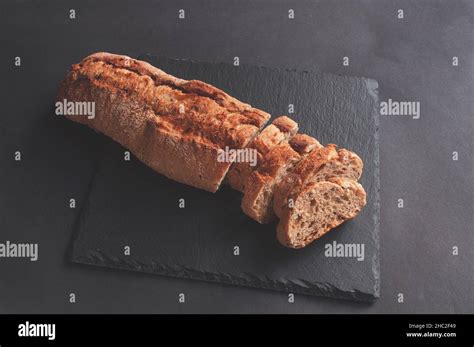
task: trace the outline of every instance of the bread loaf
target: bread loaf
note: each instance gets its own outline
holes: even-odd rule
[[[270,115],[239,101],[220,90],[203,82],[194,80],[188,81],[171,76],[147,63],[124,56],[105,53],[97,53],[87,57],[80,63],[73,66],[60,87],[58,99],[76,102],[94,102],[96,111],[94,120],[81,116],[67,116],[71,119],[86,125],[112,138],[127,148],[139,159],[158,172],[172,179],[195,187],[214,192],[218,189],[232,163],[218,160],[219,150],[245,148],[259,132],[269,119]]]
[[[366,203],[365,191],[357,181],[362,173],[363,161],[354,153],[331,144],[324,147],[313,137],[298,133],[298,124],[286,116],[276,118],[269,127],[264,128],[271,115],[235,99],[219,89],[198,80],[184,80],[174,77],[147,63],[124,56],[105,53],[95,53],[73,66],[61,84],[57,101],[67,103],[95,103],[95,118],[77,114],[65,114],[68,118],[107,135],[128,149],[139,159],[156,171],[173,180],[212,192],[217,191],[225,178],[231,187],[244,193],[242,204],[243,211],[259,223],[267,223],[279,216],[277,238],[283,245],[293,248],[304,247],[344,221],[354,217]],[[221,160],[223,151],[247,150],[256,152],[256,163]]]

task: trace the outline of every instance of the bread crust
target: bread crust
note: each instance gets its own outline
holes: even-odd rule
[[[269,114],[241,102],[222,91],[201,81],[187,81],[172,76],[147,63],[124,56],[105,53],[96,53],[84,59],[81,63],[73,65],[70,71],[62,83],[58,95],[58,100],[95,102],[96,114],[94,119],[78,116],[66,116],[71,120],[84,124],[112,138],[127,148],[139,159],[158,172],[172,179],[213,193],[218,189],[231,164],[231,162],[218,162],[218,151],[227,147],[234,149],[245,148],[270,118]]]
[[[306,155],[314,150],[322,147],[322,145],[315,138],[305,134],[297,134],[291,138],[289,142],[289,145],[297,152],[302,156]]]

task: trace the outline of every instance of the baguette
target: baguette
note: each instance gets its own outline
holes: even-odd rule
[[[186,81],[172,76],[147,63],[124,56],[105,53],[94,53],[73,66],[61,84],[58,94],[58,102],[95,103],[95,117],[87,117],[77,114],[64,114],[67,118],[87,126],[110,137],[128,149],[140,160],[157,172],[173,180],[212,192],[217,191],[224,180],[233,188],[244,193],[241,205],[243,212],[260,223],[268,223],[278,216],[277,238],[283,245],[293,248],[304,247],[346,220],[354,217],[366,203],[366,193],[358,182],[363,166],[362,160],[354,153],[331,144],[324,147],[313,137],[298,133],[298,124],[286,116],[275,119],[272,124],[264,128],[270,117],[268,113],[254,108],[203,82],[195,80]],[[257,155],[256,167],[246,162],[232,163],[232,160],[220,160],[223,150],[255,150]]]
[[[140,160],[159,173],[179,182],[212,192],[217,192],[232,162],[218,161],[219,152],[227,148],[234,149],[245,148],[259,132],[270,118],[269,114],[243,103],[214,87],[203,82],[194,80],[186,81],[169,75],[145,62],[123,56],[106,53],[96,53],[85,58],[81,63],[74,65],[62,83],[58,95],[58,101],[87,102],[94,102],[96,110],[94,119],[75,115],[67,115],[71,120],[84,124],[110,137],[128,149]]]

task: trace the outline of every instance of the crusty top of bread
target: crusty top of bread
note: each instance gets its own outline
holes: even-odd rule
[[[287,140],[295,135],[298,130],[298,126],[297,123],[286,116],[280,116],[273,121],[271,125],[267,126],[252,142],[249,146],[250,147],[257,149],[258,153],[264,156],[270,149],[279,144],[283,141]]]
[[[289,163],[295,163],[297,162],[314,149],[319,148],[320,144],[316,139],[310,136],[302,134],[297,134],[287,142],[286,141],[275,147],[270,151],[269,151],[260,165],[257,172],[262,175],[267,175],[276,177],[279,172],[281,167]]]
[[[303,180],[314,172],[318,168],[326,162],[330,160],[338,157],[336,148],[337,148],[335,144],[330,144],[325,147],[323,147],[316,149],[309,154],[302,160],[298,164],[295,168],[292,173],[295,176],[299,176]]]
[[[248,104],[242,102],[234,98],[223,91],[207,83],[197,80],[185,80],[175,77],[144,61],[134,59],[124,55],[119,55],[103,52],[97,52],[83,59],[78,65],[83,66],[91,62],[101,61],[115,67],[125,69],[134,72],[139,75],[150,77],[155,83],[155,85],[167,85],[175,89],[181,90],[187,93],[210,98],[230,112],[239,112],[245,110],[249,110],[254,111],[256,120],[261,117],[268,120],[268,114],[258,109],[254,109]]]
[[[273,120],[272,124],[276,126],[282,133],[287,134],[292,136],[296,135],[296,134],[298,130],[298,125],[295,121],[290,118],[286,116],[282,115]]]
[[[296,134],[289,142],[290,146],[297,152],[301,155],[305,155],[309,153],[318,148],[321,148],[322,146],[315,138],[305,134]]]
[[[179,133],[211,146],[237,148],[245,147],[269,119],[269,114],[241,102],[217,88],[203,82],[195,80],[183,80],[170,75],[147,63],[124,56],[105,53],[96,53],[87,57],[80,63],[72,66],[71,78],[88,78],[96,84],[116,89],[117,93],[125,92],[137,100],[142,100],[144,106],[150,106],[157,117],[156,122],[159,127],[166,131]]]

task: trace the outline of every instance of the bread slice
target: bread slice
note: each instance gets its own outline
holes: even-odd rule
[[[285,176],[274,188],[274,201],[273,206],[275,214],[280,218],[283,208],[290,203],[288,197],[289,191],[296,191],[311,182],[325,181],[332,177],[338,177],[350,179],[356,181],[360,178],[363,168],[363,163],[360,157],[356,154],[345,149],[338,149],[333,143],[329,145],[315,150],[298,163],[289,175]]]
[[[264,157],[270,150],[272,148],[284,141],[286,141],[295,135],[298,130],[298,124],[286,116],[282,116],[277,118],[258,135],[250,144],[248,148],[256,151],[257,160],[256,165],[252,166],[250,162],[239,162],[233,163],[226,177],[226,181],[233,189],[244,192],[245,183],[252,172],[257,169]]]
[[[301,248],[306,246],[343,222],[356,216],[366,204],[366,194],[362,186],[358,183],[352,180],[341,178],[330,178],[328,181],[312,182],[307,185],[296,194],[290,194],[294,202],[293,208],[285,207],[282,213],[280,221],[277,228],[277,237],[280,243],[291,248]]]
[[[218,189],[232,162],[218,161],[219,153],[226,148],[235,149],[245,148],[261,130],[271,115],[241,102],[222,91],[201,81],[188,81],[171,76],[147,63],[124,56],[105,53],[96,53],[84,59],[81,63],[74,65],[61,85],[58,95],[58,101],[79,102],[95,102],[95,119],[77,115],[68,115],[67,117],[105,134],[129,149],[134,155],[156,171],[174,180],[199,188],[214,192]]]
[[[299,160],[313,149],[321,146],[317,140],[307,135],[296,135],[293,139],[277,146],[270,150],[264,158],[259,168],[250,175],[245,185],[244,195],[241,206],[245,214],[262,224],[271,222],[275,216],[272,209],[273,199],[273,191],[274,187],[281,179],[287,175]],[[293,148],[290,143],[298,145]]]

